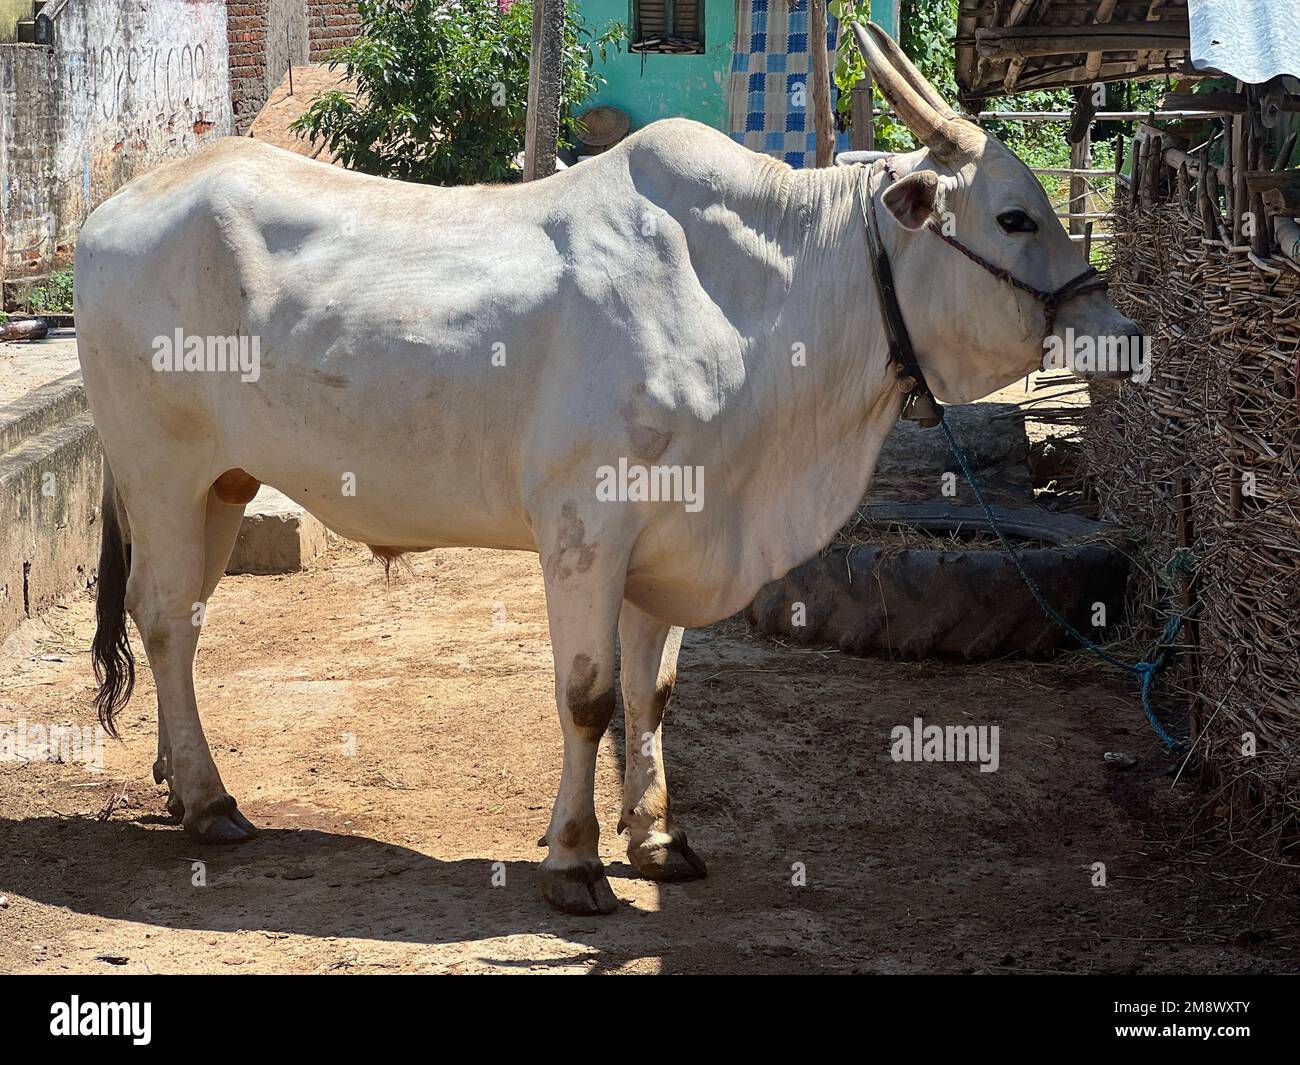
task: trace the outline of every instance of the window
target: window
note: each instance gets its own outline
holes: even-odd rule
[[[641,53],[649,52],[677,54],[703,53],[703,14],[704,0],[633,0],[633,30],[630,51]]]

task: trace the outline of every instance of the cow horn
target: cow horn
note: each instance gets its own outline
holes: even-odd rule
[[[877,24],[869,23],[866,28],[857,23],[851,23],[859,49],[885,97],[914,135],[942,162],[954,163],[969,155],[973,148],[972,138],[975,128],[959,118],[938,92],[911,62],[895,42]]]
[[[942,95],[912,62],[895,40],[876,23],[869,22],[866,28],[892,65],[934,108],[942,118],[951,119],[958,117],[956,113]]]

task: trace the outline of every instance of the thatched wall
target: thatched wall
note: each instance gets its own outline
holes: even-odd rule
[[[1083,439],[1088,472],[1106,517],[1134,528],[1143,538],[1133,615],[1145,619],[1147,634],[1158,633],[1167,616],[1195,602],[1197,622],[1184,628],[1178,642],[1190,651],[1162,681],[1163,698],[1187,699],[1195,758],[1207,790],[1204,816],[1252,842],[1251,849],[1271,853],[1300,837],[1300,481],[1300,274],[1280,258],[1252,256],[1247,247],[1230,248],[1218,239],[1204,239],[1193,183],[1166,171],[1157,195],[1146,204],[1118,196],[1116,231],[1132,235],[1117,242],[1111,289],[1113,300],[1152,334],[1155,370],[1148,385],[1125,383],[1117,393],[1096,388]],[[1242,753],[1248,735],[1254,737],[1255,754]]]

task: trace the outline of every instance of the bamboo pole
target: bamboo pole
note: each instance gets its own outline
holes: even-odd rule
[[[1202,108],[1218,113],[1237,114],[1244,113],[1248,107],[1245,95],[1239,92],[1216,91],[1203,93],[1181,92],[1168,92],[1161,99],[1161,111],[1194,108]],[[1300,98],[1287,97],[1282,99],[1281,110],[1291,112],[1300,111]]]
[[[1198,214],[1200,219],[1203,238],[1212,239],[1215,229],[1213,214],[1209,192],[1209,177],[1212,169],[1209,165],[1199,168],[1196,177],[1196,191]]]
[[[1145,139],[1134,135],[1131,142],[1131,149],[1130,153],[1131,163],[1129,184],[1130,198],[1130,205],[1136,205],[1139,201],[1139,193],[1141,182],[1142,150]]]
[[[1252,185],[1249,179],[1250,172],[1259,170],[1267,164],[1267,142],[1256,123],[1252,114],[1248,112],[1250,118],[1248,148],[1248,160],[1251,168],[1241,175],[1249,193],[1249,208],[1252,214],[1252,224],[1251,247],[1257,256],[1268,256],[1272,242],[1272,234],[1261,188],[1257,185]]]
[[[1212,110],[1188,110],[1174,111],[1148,110],[1144,111],[1099,111],[1093,117],[1094,121],[1141,121],[1206,119],[1219,117],[1223,112]],[[1072,119],[1073,111],[981,111],[969,117],[979,120],[1063,121]],[[879,114],[893,114],[888,111],[883,111]]]
[[[1093,115],[1093,121],[1143,121],[1147,122],[1207,119],[1221,118],[1225,112],[1217,110],[1181,110],[1177,111],[1147,110],[1143,111],[1099,111]],[[1073,111],[981,111],[973,113],[968,113],[964,116],[976,121],[997,120],[1064,122],[1071,120]],[[875,117],[898,117],[892,109],[882,109],[874,112]]]
[[[1016,27],[1027,17],[1034,4],[1035,0],[1014,0],[1004,24],[1009,29]],[[1025,58],[1013,58],[1009,64],[1004,79],[1004,89],[1007,94],[1013,94],[1016,90],[1017,83],[1025,65]],[[981,62],[988,62],[985,58],[981,56]]]
[[[1037,167],[1032,167],[1028,168],[1035,174],[1058,176],[1107,177],[1114,177],[1114,172],[1110,169],[1080,168],[1071,167],[1065,168]]]
[[[1144,21],[1150,22],[1159,21],[1160,12],[1164,5],[1164,0],[1150,0]],[[1136,54],[1136,66],[1140,69],[1144,69],[1150,64],[1152,57],[1156,51],[1162,51],[1158,49],[1141,49]]]
[[[1244,212],[1248,209],[1249,195],[1245,179],[1245,174],[1249,167],[1246,157],[1247,147],[1247,138],[1245,130],[1246,116],[1242,115],[1231,118],[1232,129],[1231,146],[1233,164],[1233,199],[1232,226],[1233,244],[1241,244]]]
[[[976,30],[976,46],[978,54],[992,60],[1010,60],[1037,56],[1073,54],[1078,52],[1143,50],[1166,51],[1186,49],[1190,26],[1184,18],[1159,21],[1128,21],[1088,27],[1066,26],[1046,26],[1020,27],[1012,29],[984,28]]]
[[[1085,78],[1090,81],[1099,75],[1103,53],[1100,51],[1088,52],[1085,64]],[[1109,23],[1113,14],[1117,0],[1100,0],[1094,20],[1096,24],[1102,24]]]
[[[1077,99],[1075,106],[1076,113],[1071,132],[1072,137],[1077,135],[1077,139],[1071,142],[1070,168],[1080,171],[1089,169],[1091,165],[1091,125],[1090,118],[1092,107],[1088,90],[1083,89]],[[1083,219],[1090,217],[1089,186],[1086,177],[1074,173],[1069,180],[1070,233],[1078,235],[1084,232]]]

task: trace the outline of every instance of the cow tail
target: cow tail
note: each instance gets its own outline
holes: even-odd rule
[[[135,662],[128,636],[126,620],[126,589],[130,566],[129,526],[117,500],[112,474],[106,458],[103,465],[104,481],[101,511],[102,532],[97,584],[96,611],[96,631],[91,645],[95,677],[99,685],[96,700],[99,721],[110,736],[117,736],[113,717],[129,702],[135,683]]]

